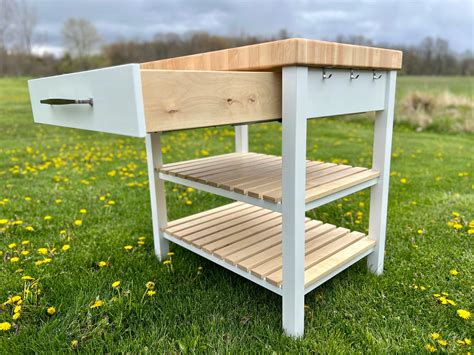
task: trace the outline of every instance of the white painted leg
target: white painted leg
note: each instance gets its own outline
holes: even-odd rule
[[[369,237],[377,242],[375,250],[368,257],[368,269],[379,276],[383,272],[384,260],[388,199],[390,163],[395,96],[396,78],[396,71],[390,71],[385,90],[385,106],[384,110],[376,112],[376,116],[374,132],[373,157],[372,168],[379,171],[380,175],[378,183],[371,188],[369,228]]]
[[[283,327],[286,334],[295,337],[303,336],[304,332],[304,230],[305,208],[305,177],[307,110],[308,67],[285,67],[283,71],[282,138],[282,190],[283,242]]]
[[[248,125],[236,125],[235,128],[235,151],[238,152],[244,152],[242,153],[248,152]]]
[[[169,248],[168,241],[164,239],[160,230],[161,227],[165,227],[167,223],[167,218],[166,199],[164,181],[159,178],[155,170],[163,165],[161,146],[160,137],[160,133],[148,133],[146,137],[146,146],[149,183],[153,229],[154,243],[155,253],[160,260],[163,260],[167,255]]]

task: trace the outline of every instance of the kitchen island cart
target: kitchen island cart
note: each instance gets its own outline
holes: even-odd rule
[[[282,296],[282,319],[284,331],[290,336],[302,336],[304,331],[304,298],[306,294],[366,256],[369,270],[376,274],[382,274],[386,230],[388,190],[396,75],[401,66],[402,55],[400,51],[303,39],[289,39],[139,64],[131,64],[28,81],[35,122],[146,138],[155,252],[160,259],[166,256],[170,241],[202,256]],[[372,167],[361,167],[306,160],[307,119],[364,112],[376,111]],[[235,153],[163,164],[160,138],[163,132],[221,125],[235,125]],[[371,188],[369,228],[366,234],[307,218],[305,212],[366,188]],[[229,198],[236,202],[168,222],[164,181],[169,181]],[[248,152],[248,124],[281,119],[282,127],[282,157]]]

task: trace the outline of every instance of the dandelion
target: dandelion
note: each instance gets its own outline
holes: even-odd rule
[[[7,331],[11,329],[11,324],[8,322],[4,322],[0,323],[0,330],[5,331]]]
[[[422,235],[424,232],[424,230],[422,229],[418,229],[417,231],[418,235]]]
[[[24,199],[26,201],[31,201],[32,198],[28,196],[25,196]]]
[[[97,300],[89,307],[92,309],[100,307],[104,305],[104,302],[101,300]]]
[[[426,343],[425,348],[428,352],[432,352],[431,353],[436,351],[436,349],[433,345],[429,344],[427,344]]]
[[[77,348],[78,346],[78,340],[72,340],[71,343],[71,347],[73,348]]]
[[[81,208],[79,212],[82,214],[86,214],[87,212],[87,210],[83,208],[82,209]]]
[[[18,313],[14,313],[12,317],[13,320],[16,320],[20,318],[21,314],[20,312],[16,312]]]
[[[164,263],[162,264],[166,265],[170,265],[171,264],[171,260],[166,260],[162,262]]]
[[[186,205],[192,205],[193,204],[192,200],[187,199],[185,202]]]
[[[463,227],[461,223],[457,222],[453,224],[453,228],[457,230],[463,229],[461,228]]]
[[[46,248],[40,248],[37,250],[39,254],[44,255],[48,254],[48,249]]]
[[[29,232],[34,231],[34,228],[32,226],[28,226],[24,228],[26,229],[24,230],[31,231]]]
[[[53,315],[57,312],[56,311],[55,307],[49,307],[47,310],[47,314],[49,315]]]
[[[0,225],[3,225],[8,223],[8,219],[0,219]]]
[[[48,215],[44,217],[44,220],[47,221],[52,219],[52,216]]]
[[[108,263],[104,261],[99,261],[98,264],[99,267],[102,268],[108,266]]]
[[[76,219],[78,220],[76,220],[72,223],[76,226],[82,226],[82,222],[83,224],[82,220]]]
[[[56,199],[55,202],[57,204],[61,204],[63,202],[62,199]]]
[[[115,205],[116,204],[114,200],[111,200],[107,202],[109,203],[107,204],[111,205]]]
[[[29,240],[25,240],[20,243],[23,245],[27,245],[31,242]]]
[[[112,288],[117,289],[120,287],[121,281],[116,281],[112,283]]]
[[[175,255],[175,253],[173,252],[169,252],[166,254],[170,257]]]
[[[8,248],[12,249],[16,248],[17,244],[16,246],[16,243],[12,243],[8,245]]]
[[[14,308],[13,312],[15,313],[19,313],[21,310],[21,305],[16,305]]]
[[[436,333],[431,333],[431,338],[434,340],[438,339],[438,337],[439,339],[441,335],[440,334],[435,332]]]
[[[133,248],[133,246],[129,245],[125,246],[124,245],[124,250],[129,251],[131,251]]]
[[[151,281],[150,281],[146,283],[146,288],[149,290],[153,290],[155,287],[155,283]]]
[[[451,269],[450,272],[451,275],[456,276],[460,273],[455,269]]]
[[[146,294],[148,295],[146,296],[153,297],[156,293],[156,291],[152,290],[148,290]]]
[[[68,244],[66,244],[62,246],[62,250],[64,251],[68,251],[70,249],[70,245]]]
[[[11,263],[15,263],[19,261],[21,259],[18,257],[12,257],[10,260]]]
[[[469,311],[462,309],[458,309],[457,311],[457,315],[462,318],[467,320],[468,319],[471,317],[471,313]]]
[[[448,344],[446,340],[440,339],[439,340],[438,338],[437,343],[442,346],[447,346],[447,344]]]
[[[407,183],[407,179],[405,178],[401,178],[400,181],[401,184],[406,184]]]
[[[470,338],[464,338],[464,341],[466,345],[471,345],[471,343],[472,343]]]
[[[30,276],[26,275],[22,277],[21,276],[21,280],[26,281],[30,281],[34,280],[34,278]]]

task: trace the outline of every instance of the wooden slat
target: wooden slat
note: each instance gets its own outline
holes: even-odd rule
[[[273,120],[281,118],[281,74],[268,72],[241,72],[189,71],[161,70],[141,70],[141,79],[145,119],[146,132],[155,132],[233,124],[238,124]]]
[[[213,257],[221,259],[278,287],[283,286],[282,272],[281,214],[272,211],[242,203],[236,203],[198,214],[196,218],[186,217],[177,221],[182,223],[163,229],[166,233],[199,248]],[[305,223],[305,285],[308,286],[357,257],[374,246],[375,242],[361,233],[306,218]]]
[[[197,158],[189,160],[184,161],[180,161],[166,164],[163,165],[163,167],[158,169],[160,171],[164,172],[173,168],[176,168],[180,166],[191,164],[199,164],[203,163],[207,161],[211,161],[221,159],[226,159],[234,155],[238,155],[249,154],[247,153],[235,152],[233,153],[228,153],[215,156],[206,157],[204,158]]]
[[[343,231],[338,231],[338,233],[334,233],[330,242],[325,244],[320,242],[318,246],[317,243],[312,243],[315,245],[310,249],[305,246],[305,270],[321,262],[341,250],[365,236],[361,233],[349,233],[347,229]],[[282,269],[281,268],[270,274],[266,275],[266,280],[275,285],[280,286],[283,281]]]
[[[366,170],[359,173],[345,177],[340,179],[306,191],[306,203],[310,202],[329,195],[335,192],[340,191],[355,185],[375,178],[379,176],[379,172],[371,170]]]
[[[197,220],[204,217],[214,215],[219,212],[221,212],[227,210],[231,210],[231,209],[245,204],[241,202],[235,202],[233,203],[228,204],[209,210],[205,211],[185,217],[172,221],[168,222],[166,229],[171,232],[172,232],[172,227],[184,224],[184,223],[192,221]]]
[[[298,38],[287,39],[240,47],[174,58],[159,60],[140,64],[142,69],[198,70],[281,70],[282,66],[298,65],[320,67],[330,67],[382,69],[401,69],[402,52],[395,50],[314,40]]]
[[[369,250],[375,246],[375,241],[369,239],[366,237],[350,245],[328,258],[310,268],[305,271],[305,287],[309,286],[313,283],[334,271],[343,265],[348,261],[356,257]]]
[[[281,203],[281,157],[252,153],[243,153],[239,155],[231,154],[228,159],[220,155],[216,160],[206,160],[201,164],[199,160],[191,161],[185,164],[170,168],[166,167],[166,174],[177,176],[189,180],[246,195],[273,203]],[[354,167],[347,165],[340,165],[315,161],[306,161],[306,204],[313,201],[380,176],[378,172],[361,167]]]

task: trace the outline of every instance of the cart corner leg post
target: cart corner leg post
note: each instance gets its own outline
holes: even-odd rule
[[[236,125],[234,129],[235,131],[235,151],[245,153],[249,151],[248,148],[248,125]]]
[[[369,230],[369,237],[377,242],[375,249],[368,257],[368,269],[377,275],[383,274],[387,218],[388,201],[389,179],[392,137],[395,96],[396,78],[396,71],[387,71],[388,76],[385,91],[385,106],[384,110],[376,112],[374,131],[373,158],[372,168],[380,172],[379,181],[371,188],[370,207]]]
[[[150,194],[151,210],[155,253],[160,261],[164,259],[169,251],[169,242],[162,236],[161,228],[166,226],[167,220],[166,199],[164,181],[158,178],[158,174],[155,169],[160,167],[163,165],[160,136],[160,133],[148,133],[146,137],[146,147],[149,182]]]
[[[282,217],[283,233],[282,237],[283,253],[283,275],[282,312],[283,328],[286,334],[293,337],[301,337],[304,333],[304,298],[305,292],[304,285],[305,225],[305,190],[306,148],[307,109],[308,67],[287,67],[283,69],[282,136]]]

